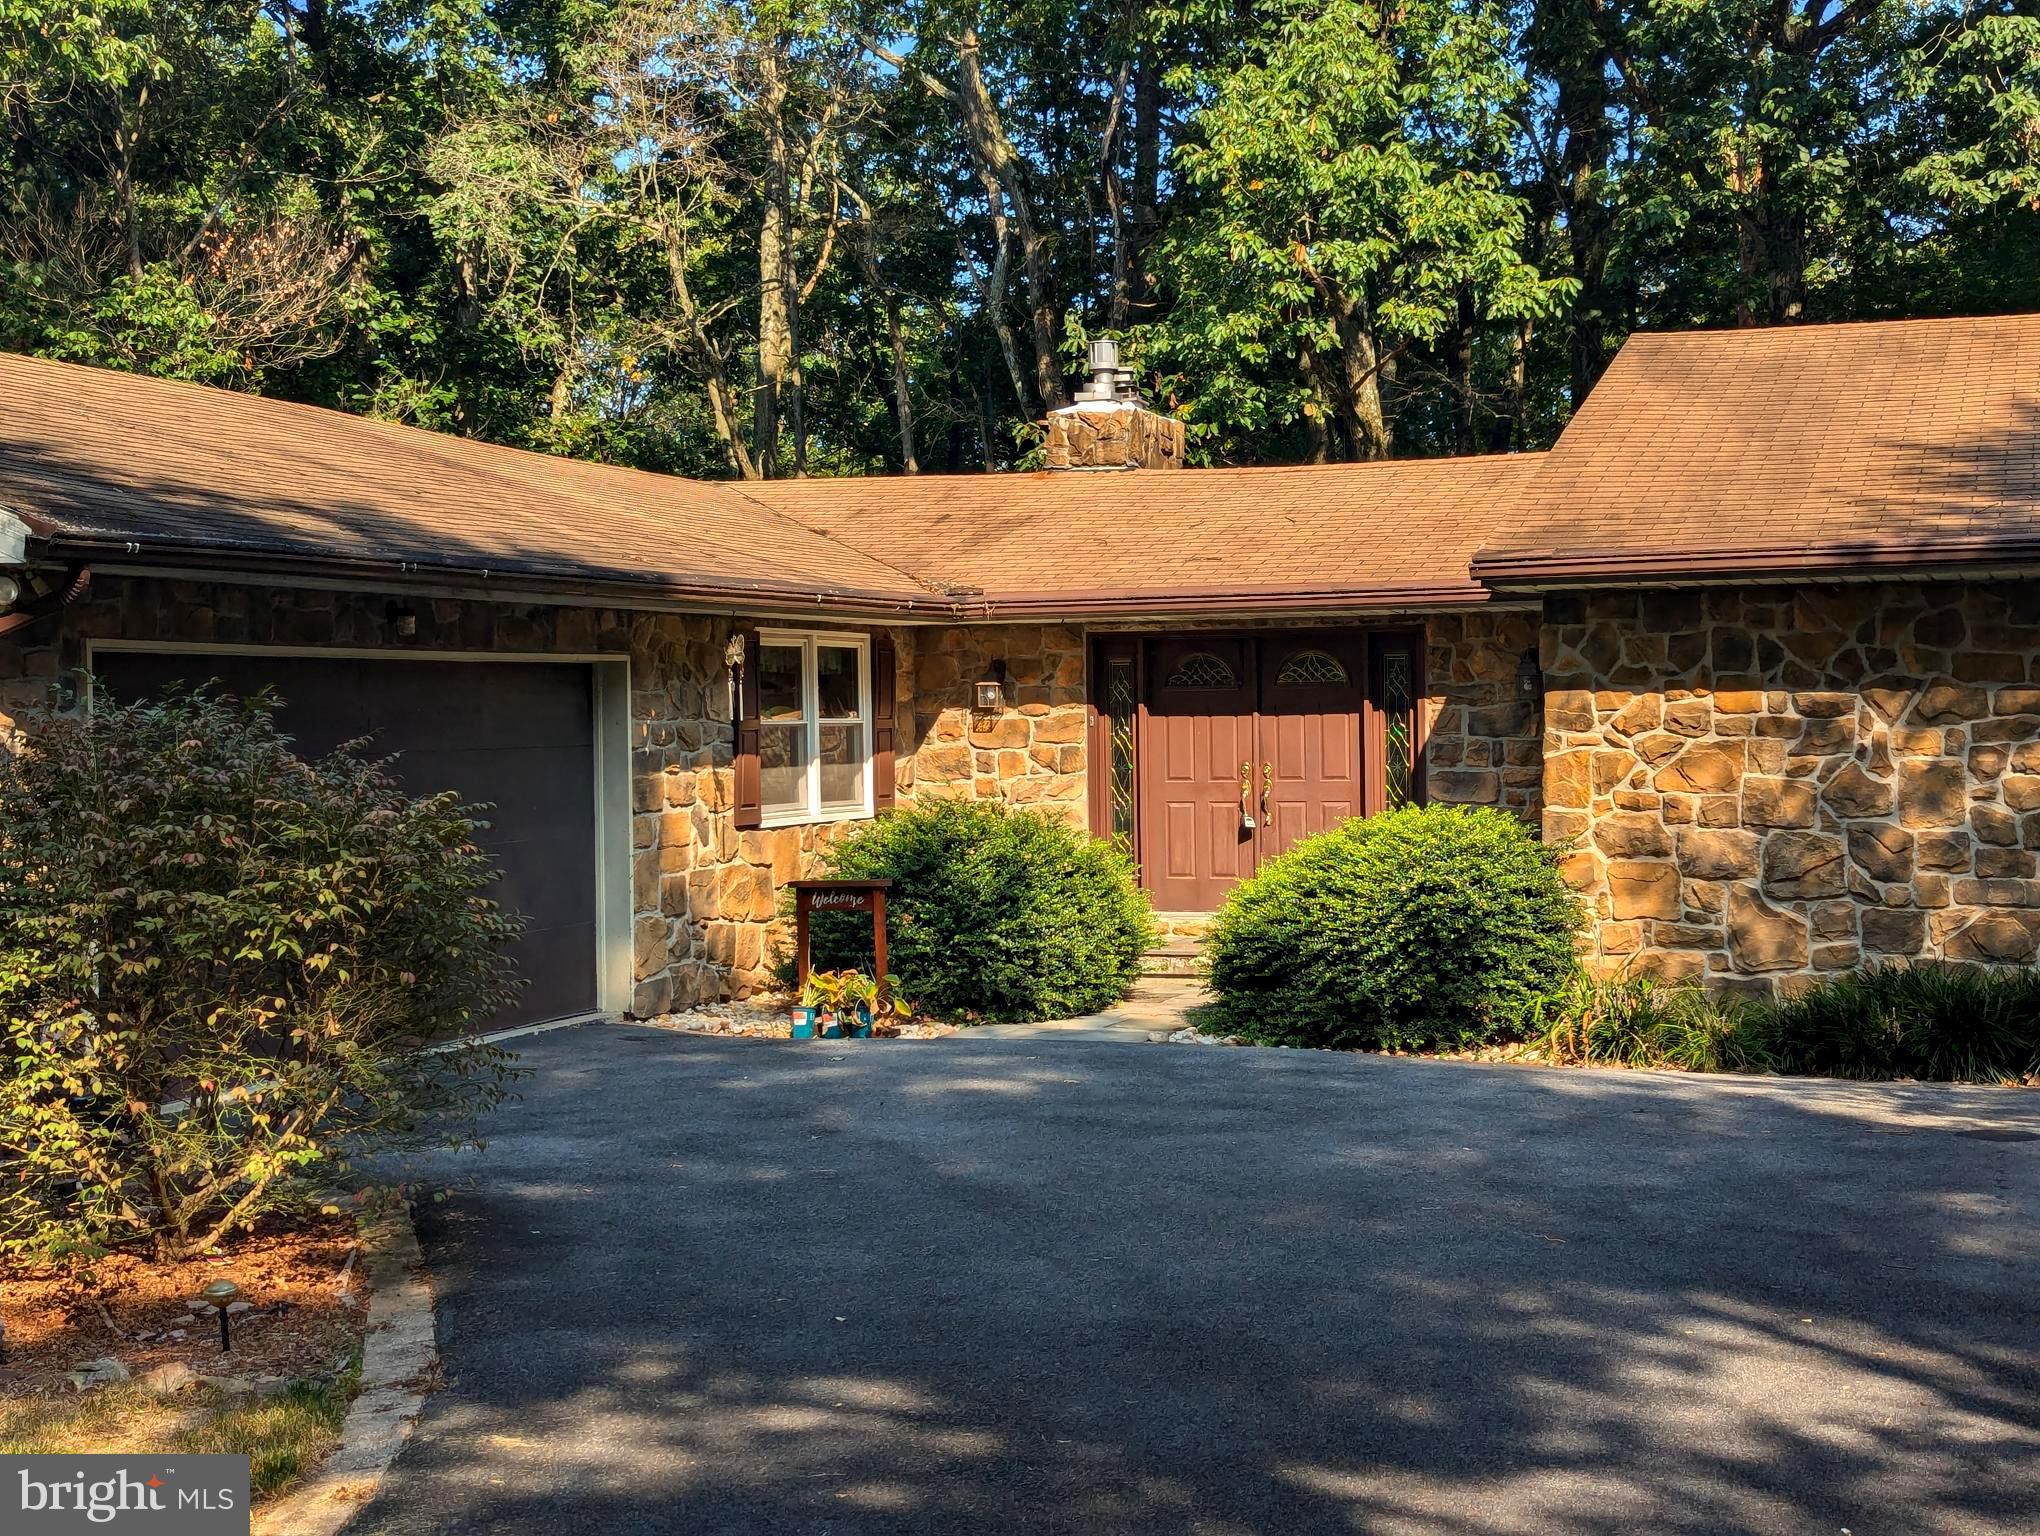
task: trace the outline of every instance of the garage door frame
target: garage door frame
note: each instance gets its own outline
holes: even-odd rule
[[[630,759],[630,678],[628,657],[610,653],[439,650],[96,638],[86,641],[86,712],[92,710],[91,679],[95,674],[98,653],[153,653],[359,660],[386,663],[429,662],[548,664],[587,666],[590,671],[593,706],[593,824],[596,841],[595,954],[596,1008],[601,1014],[620,1014],[630,1007],[633,984]]]

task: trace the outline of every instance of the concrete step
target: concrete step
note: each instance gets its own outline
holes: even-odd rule
[[[1195,974],[1202,969],[1203,932],[1212,914],[1188,912],[1156,912],[1154,916],[1159,935],[1158,943],[1143,957],[1142,974],[1160,976],[1177,976]]]

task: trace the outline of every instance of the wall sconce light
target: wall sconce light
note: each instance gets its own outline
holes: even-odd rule
[[[990,677],[974,684],[974,708],[977,713],[990,714],[1002,712],[1005,706],[1005,682],[1007,675],[1006,663],[1002,660],[995,660],[990,667]]]
[[[730,636],[723,654],[729,696],[729,718],[734,722],[739,718],[739,676],[745,664],[747,647],[745,634],[739,630]]]
[[[1519,662],[1516,672],[1516,694],[1519,699],[1533,701],[1541,697],[1543,680],[1537,650],[1526,649]]]

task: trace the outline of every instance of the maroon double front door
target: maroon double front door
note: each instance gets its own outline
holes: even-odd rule
[[[1415,637],[1347,630],[1121,638],[1102,642],[1098,659],[1106,693],[1099,771],[1106,777],[1102,809],[1122,841],[1130,841],[1155,906],[1168,911],[1212,911],[1235,883],[1304,837],[1413,797]],[[1114,666],[1130,671],[1139,706],[1131,720],[1110,717]]]

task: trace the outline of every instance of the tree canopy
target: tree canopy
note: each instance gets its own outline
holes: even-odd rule
[[[1254,7],[1174,0],[18,0],[0,9],[5,188],[0,198],[0,346],[297,399],[538,449],[711,477],[994,469],[1026,462],[1090,335],[1120,336],[1150,395],[1189,421],[1193,458],[1215,464],[1496,451],[1548,444],[1629,331],[2040,308],[2040,22],[2028,0],[1293,0]]]

